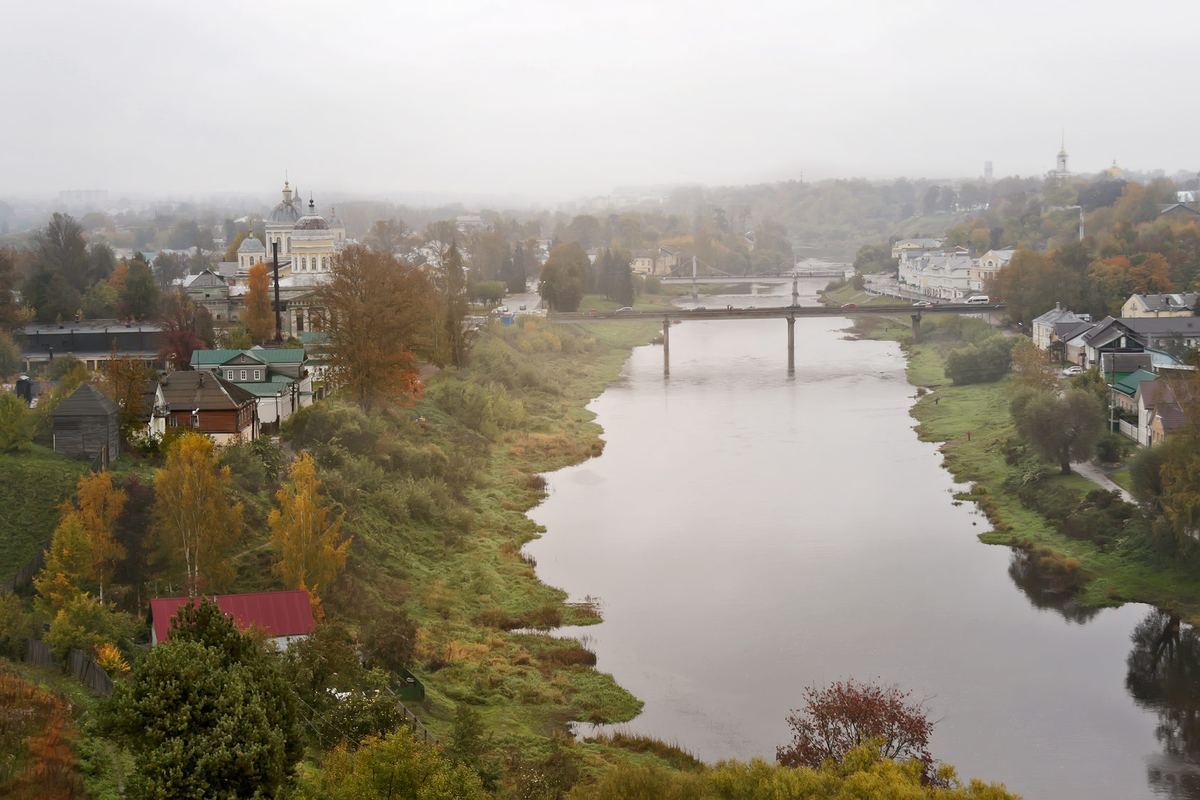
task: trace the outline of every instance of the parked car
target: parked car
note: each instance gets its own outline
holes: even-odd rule
[[[615,313],[625,313],[634,311],[632,307],[626,306],[627,307],[618,308]]]
[[[858,307],[856,303],[847,303],[842,305],[842,308],[854,308]]]
[[[1079,365],[1073,365],[1064,369],[1062,373],[1063,377],[1069,377],[1079,375],[1085,371],[1083,367]]]

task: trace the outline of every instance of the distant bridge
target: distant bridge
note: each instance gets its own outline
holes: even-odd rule
[[[783,307],[755,308],[697,309],[691,310],[674,308],[650,311],[604,312],[561,312],[548,314],[547,320],[562,323],[597,323],[663,321],[664,373],[669,375],[669,349],[670,329],[672,322],[709,320],[786,319],[788,327],[788,374],[794,373],[794,327],[796,318],[819,317],[887,316],[907,315],[911,319],[914,338],[920,339],[920,322],[924,314],[961,314],[1000,313],[1006,311],[1006,304],[1000,303],[983,305],[959,303],[948,303],[925,306],[915,306],[907,304],[867,305],[848,307],[824,306],[801,307],[795,304]]]
[[[733,275],[718,269],[694,257],[659,279],[661,284],[693,284],[693,297],[698,297],[698,286],[702,284],[713,285],[759,284],[768,285],[793,284],[793,303],[798,295],[796,284],[797,280],[813,278],[847,278],[848,269],[829,267],[805,270],[796,265],[789,271],[781,269],[771,273],[754,275]]]

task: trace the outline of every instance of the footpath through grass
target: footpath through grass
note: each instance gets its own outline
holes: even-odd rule
[[[1045,565],[1071,574],[1079,588],[1077,599],[1088,606],[1110,606],[1129,601],[1146,602],[1171,611],[1194,624],[1200,623],[1200,572],[1132,538],[1104,548],[1089,540],[1066,536],[1004,485],[1019,469],[1007,462],[1006,449],[1018,437],[1009,412],[1009,378],[997,382],[956,386],[944,375],[945,351],[960,343],[933,342],[912,343],[910,326],[873,318],[856,320],[855,332],[867,338],[900,341],[908,359],[907,376],[912,385],[930,390],[918,399],[910,414],[918,420],[917,433],[923,441],[940,442],[945,466],[959,482],[973,484],[970,493],[959,497],[976,502],[994,526],[992,531],[979,535],[984,543],[1017,546],[1034,552]],[[1081,477],[1054,475],[1045,480],[1061,486],[1076,503],[1097,487]]]

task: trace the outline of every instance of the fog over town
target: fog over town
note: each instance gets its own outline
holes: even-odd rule
[[[0,131],[0,198],[77,189],[178,197],[230,192],[272,193],[287,168],[303,188],[348,195],[440,200],[484,195],[514,203],[559,201],[634,186],[746,183],[839,177],[977,177],[990,159],[999,175],[1039,175],[1052,167],[1062,131],[1078,171],[1100,171],[1116,157],[1126,169],[1195,170],[1193,146],[1200,108],[1183,97],[1175,76],[1189,74],[1197,55],[1194,22],[1194,6],[1181,2],[1124,3],[779,2],[437,3],[220,2],[205,4],[71,1],[63,3],[9,3],[3,15],[13,38],[0,54],[0,88],[8,112]]]

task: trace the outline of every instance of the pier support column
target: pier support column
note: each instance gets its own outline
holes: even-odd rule
[[[664,377],[669,376],[669,339],[671,322],[669,318],[664,320],[663,329],[663,341],[664,363]]]
[[[793,274],[792,289],[792,306],[799,306],[798,300],[799,298],[798,291],[798,277]]]
[[[911,315],[913,340],[915,342],[920,342],[920,330],[921,314],[920,312]]]
[[[795,364],[795,336],[794,332],[795,324],[795,320],[794,316],[787,317],[788,337],[788,354],[787,367],[789,376],[794,374]]]

